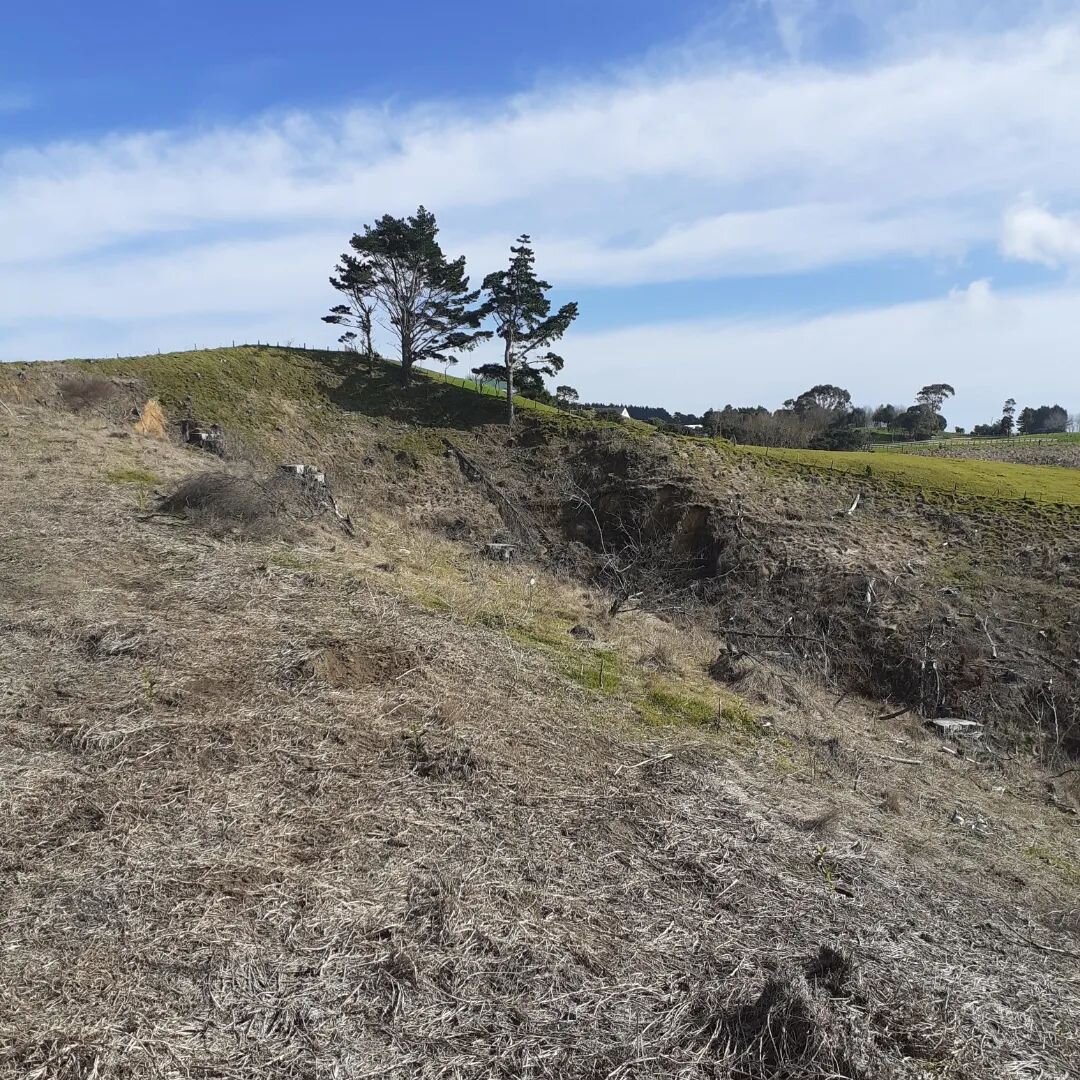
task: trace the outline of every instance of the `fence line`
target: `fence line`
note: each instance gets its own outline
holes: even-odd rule
[[[1076,433],[1062,432],[1064,433],[1046,433],[1035,435],[995,436],[962,436],[944,437],[922,440],[871,441],[866,448],[872,451],[889,452],[903,452],[910,449],[942,447],[971,444],[1030,445],[1054,444],[1073,441],[1069,436]]]

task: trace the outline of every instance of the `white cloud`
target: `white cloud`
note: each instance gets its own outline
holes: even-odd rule
[[[961,303],[965,303],[972,311],[981,312],[989,312],[994,302],[994,296],[990,279],[983,278],[972,281],[968,286],[952,288],[949,293],[949,299]]]
[[[862,233],[884,217],[940,221],[963,206],[961,242],[979,242],[995,228],[1002,203],[1035,186],[1048,198],[1071,186],[1080,158],[1080,32],[1070,27],[964,45],[856,72],[797,66],[766,70],[710,64],[659,76],[637,71],[611,81],[535,93],[496,105],[480,117],[442,108],[406,111],[360,108],[333,115],[290,114],[231,129],[138,134],[6,152],[0,159],[0,259],[8,263],[56,259],[159,233],[305,223],[349,225],[388,208],[402,211],[423,201],[464,230],[489,222],[511,235],[522,227],[602,248],[631,228],[650,241],[726,213],[751,215],[817,205],[855,207],[831,237],[832,260],[864,257]],[[776,242],[766,229],[758,251],[767,261]],[[927,236],[919,229],[910,250],[923,255]],[[793,241],[781,235],[777,260],[782,262]]]
[[[951,214],[933,208],[880,215],[862,204],[812,203],[706,217],[674,226],[641,244],[607,244],[585,239],[559,238],[544,243],[541,253],[544,273],[565,285],[623,285],[713,277],[753,276],[819,269],[851,261],[898,256],[961,258],[969,242],[993,239],[989,224],[974,220],[961,209]],[[485,265],[501,258],[506,245],[500,238],[474,243],[471,248]]]
[[[1004,254],[1015,259],[1056,267],[1080,259],[1080,215],[1056,215],[1039,206],[1024,204],[1011,208],[1004,217],[1001,244]]]
[[[848,387],[860,403],[910,402],[921,385],[942,380],[956,386],[957,396],[946,411],[951,423],[969,425],[999,416],[1001,403],[1010,395],[1031,404],[1059,402],[1071,411],[1080,409],[1080,366],[1075,363],[1075,344],[1060,328],[1073,322],[1080,299],[1080,290],[1064,288],[1038,293],[994,294],[986,281],[977,281],[939,300],[792,320],[703,320],[631,327],[604,333],[578,335],[574,343],[575,371],[571,379],[586,399],[611,397],[611,387],[627,387],[626,399],[694,411],[729,403],[777,405],[813,383],[827,381]]]

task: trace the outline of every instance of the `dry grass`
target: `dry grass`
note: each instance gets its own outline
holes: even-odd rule
[[[642,730],[624,694],[596,695],[565,678],[537,635],[590,619],[609,648],[634,659],[671,634],[664,660],[689,675],[706,642],[634,621],[599,625],[590,594],[528,567],[498,567],[398,519],[372,514],[358,542],[317,536],[303,549],[186,529],[138,511],[129,492],[101,479],[117,443],[85,437],[50,462],[52,419],[24,412],[0,495],[0,513],[20,526],[0,552],[0,588],[10,600],[0,637],[0,912],[0,1075],[41,1080],[372,1077],[896,1077],[1070,1077],[1080,1061],[1075,929],[1052,917],[1075,900],[1053,864],[1021,855],[1038,842],[1068,856],[1077,842],[1066,814],[1034,802],[1022,766],[990,772],[947,754],[918,727],[875,729],[857,701],[838,709],[807,688],[805,711],[777,710],[778,739],[739,751],[709,733]],[[182,450],[157,445],[146,464],[171,480],[191,466]],[[880,814],[879,791],[904,789],[905,814]],[[828,831],[799,828],[826,803],[835,808]],[[423,591],[446,600],[425,610],[413,599]],[[871,755],[923,760],[918,770]]]
[[[159,402],[154,399],[149,399],[140,411],[140,415],[134,426],[135,432],[146,437],[162,440],[168,438],[168,429],[166,416]]]

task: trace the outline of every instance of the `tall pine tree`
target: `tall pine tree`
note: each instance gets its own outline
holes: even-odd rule
[[[508,426],[514,423],[514,379],[528,372],[534,380],[542,374],[553,375],[563,368],[565,361],[548,347],[563,336],[578,314],[577,302],[566,303],[553,315],[547,294],[553,286],[535,276],[535,258],[529,235],[522,235],[511,249],[511,257],[508,269],[487,274],[481,287],[485,298],[482,308],[484,316],[493,318],[496,336],[503,341],[503,359],[501,377],[505,382]],[[491,365],[479,370],[487,372]]]
[[[457,352],[470,350],[492,333],[480,329],[484,312],[475,306],[480,290],[470,291],[464,256],[448,261],[437,240],[438,228],[433,214],[420,205],[415,215],[403,219],[386,215],[351,238],[349,252],[344,253],[329,283],[347,298],[345,303],[334,306],[323,321],[358,328],[365,337],[369,360],[373,357],[372,322],[376,319],[397,340],[401,369],[401,385],[408,386],[414,364],[433,361],[445,364],[457,362]]]

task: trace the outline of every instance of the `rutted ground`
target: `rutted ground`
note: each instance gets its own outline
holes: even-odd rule
[[[1074,468],[1080,467],[1080,441],[1064,440],[1029,440],[1018,439],[1006,442],[947,442],[924,448],[914,448],[904,452],[934,458],[960,458],[1034,466],[1050,466]]]
[[[316,521],[293,525],[283,539],[244,540],[154,513],[154,493],[206,463],[198,453],[131,435],[128,425],[22,403],[0,410],[7,466],[0,482],[2,634],[0,641],[0,785],[7,824],[0,846],[4,947],[0,952],[0,1070],[13,1077],[650,1076],[1068,1077],[1080,1067],[1079,838],[1070,789],[1019,757],[975,755],[931,735],[909,716],[878,722],[873,701],[827,694],[774,669],[734,690],[708,677],[721,641],[699,625],[631,610],[610,618],[611,596],[527,563],[502,566],[478,556],[476,540],[498,526],[498,515],[467,479],[438,499],[416,460],[434,452],[426,438],[379,427],[365,434],[372,460],[341,469],[338,491],[359,528],[352,540]]]

